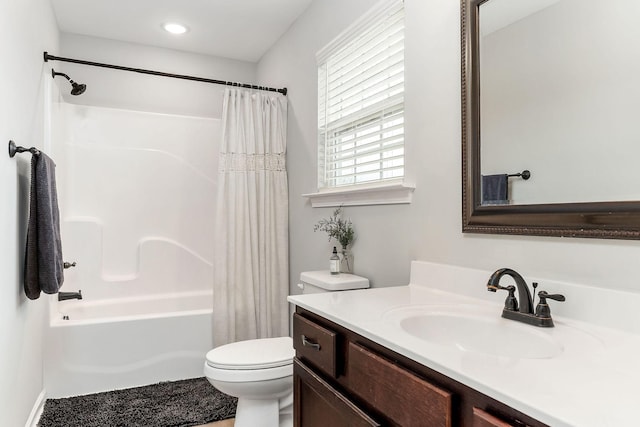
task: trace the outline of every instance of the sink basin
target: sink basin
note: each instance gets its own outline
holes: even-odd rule
[[[538,328],[501,318],[499,313],[495,313],[491,316],[482,314],[469,314],[462,311],[448,310],[428,310],[420,313],[414,310],[399,318],[399,324],[401,329],[412,336],[425,341],[442,345],[453,346],[461,350],[511,358],[532,359],[554,358],[563,352],[563,346],[551,336],[551,331],[546,328]]]

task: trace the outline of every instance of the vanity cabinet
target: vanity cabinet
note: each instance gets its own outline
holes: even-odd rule
[[[328,426],[337,427],[377,427],[381,425],[356,405],[348,398],[325,381],[311,369],[299,361],[294,360],[294,393],[295,399],[294,414],[296,426],[315,427],[324,427]]]
[[[296,358],[294,362],[294,427],[342,427],[376,426],[429,427],[546,427],[544,424],[458,382],[399,354],[307,310],[297,306],[293,321],[293,335]]]

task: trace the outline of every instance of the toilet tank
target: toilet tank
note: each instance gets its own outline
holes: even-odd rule
[[[329,270],[320,270],[301,273],[298,287],[302,290],[302,294],[306,294],[337,291],[369,288],[369,280],[363,277],[347,273],[331,274]]]

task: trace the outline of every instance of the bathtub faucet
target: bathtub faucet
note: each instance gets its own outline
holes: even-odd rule
[[[58,301],[60,301],[72,299],[82,299],[81,289],[76,292],[58,292]]]

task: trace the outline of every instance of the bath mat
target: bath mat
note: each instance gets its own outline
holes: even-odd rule
[[[47,399],[38,426],[43,427],[182,427],[195,426],[234,417],[238,399],[219,392],[204,377],[186,380],[167,382],[146,386],[59,399]]]

